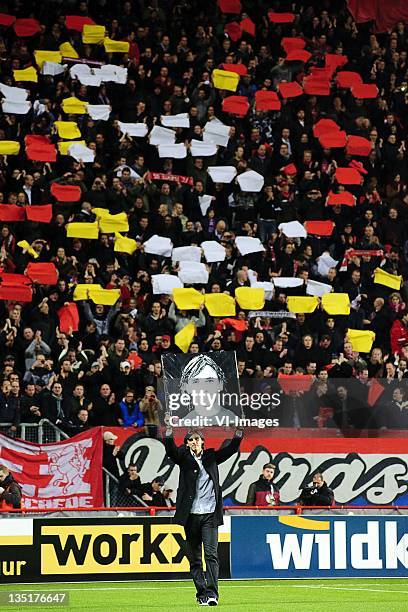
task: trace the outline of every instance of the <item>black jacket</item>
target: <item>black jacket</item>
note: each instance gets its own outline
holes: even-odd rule
[[[12,506],[15,510],[21,508],[22,494],[21,490],[20,485],[16,482],[10,473],[0,484],[4,491],[0,496],[0,509],[4,501],[5,504]]]
[[[164,443],[168,457],[176,464],[180,467],[179,485],[177,493],[176,510],[174,520],[177,524],[186,525],[190,514],[196,491],[196,482],[198,477],[199,471],[197,463],[188,447],[184,445],[177,447],[172,436],[165,436]],[[213,482],[216,499],[216,507],[214,513],[214,526],[218,526],[223,524],[223,506],[222,493],[219,481],[219,476],[218,465],[228,459],[238,451],[241,441],[241,437],[234,437],[227,445],[217,450],[212,448],[208,449],[204,449],[202,461],[205,469]]]
[[[300,504],[306,506],[331,506],[334,501],[334,493],[327,485],[325,481],[322,486],[323,487],[318,488],[314,486],[304,488],[299,499]]]

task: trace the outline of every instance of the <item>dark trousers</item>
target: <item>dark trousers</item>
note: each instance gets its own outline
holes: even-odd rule
[[[197,592],[197,597],[206,596],[216,596],[218,599],[218,578],[219,572],[218,549],[218,527],[214,527],[214,517],[212,513],[203,515],[191,514],[185,527],[186,541],[186,551],[190,566],[190,570]],[[204,575],[202,560],[202,544],[204,548],[204,557],[206,565],[206,570]]]

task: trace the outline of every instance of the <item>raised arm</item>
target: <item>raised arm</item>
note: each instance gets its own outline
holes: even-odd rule
[[[235,454],[238,450],[243,436],[243,430],[238,428],[235,432],[234,436],[227,445],[215,451],[217,465],[225,461]]]

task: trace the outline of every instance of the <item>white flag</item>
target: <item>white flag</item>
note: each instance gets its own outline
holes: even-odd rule
[[[193,139],[191,142],[190,152],[193,157],[203,157],[212,156],[217,153],[217,145],[212,142],[204,142]]]
[[[122,133],[125,134],[127,133],[129,136],[138,137],[143,137],[147,135],[148,129],[146,124],[142,122],[138,123],[127,123],[119,121],[118,120],[118,124]]]
[[[190,119],[188,113],[179,113],[179,114],[167,116],[165,115],[161,115],[160,121],[164,127],[170,127],[175,128],[179,127],[184,128],[190,128]]]
[[[162,237],[157,235],[154,235],[146,241],[143,245],[145,253],[154,254],[159,255],[165,257],[170,257],[172,252],[173,245],[170,239],[166,237]]]
[[[245,236],[239,236],[235,238],[235,243],[240,252],[243,256],[251,253],[260,252],[264,252],[265,249],[261,242],[258,238],[249,237]]]
[[[233,180],[237,173],[236,167],[232,166],[209,166],[207,171],[214,183],[224,183],[228,184]]]
[[[111,108],[109,105],[105,105],[103,104],[99,105],[95,105],[87,104],[87,111],[90,116],[93,120],[101,120],[105,121],[109,119]]]
[[[226,252],[225,247],[214,240],[209,241],[205,241],[201,243],[201,248],[203,249],[205,258],[208,263],[219,262],[224,261],[226,256]]]

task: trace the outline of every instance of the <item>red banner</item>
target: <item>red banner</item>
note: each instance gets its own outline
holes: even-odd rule
[[[102,465],[102,439],[101,428],[93,428],[74,437],[59,443],[47,444],[36,444],[17,439],[13,439],[0,434],[0,463],[8,468],[22,488],[23,492],[23,503],[25,508],[54,509],[89,508],[103,506]]]
[[[194,182],[192,177],[188,177],[181,175],[165,174],[167,173],[150,172],[148,177],[152,180],[160,180],[168,182],[178,182],[181,184],[187,184],[193,186]]]

